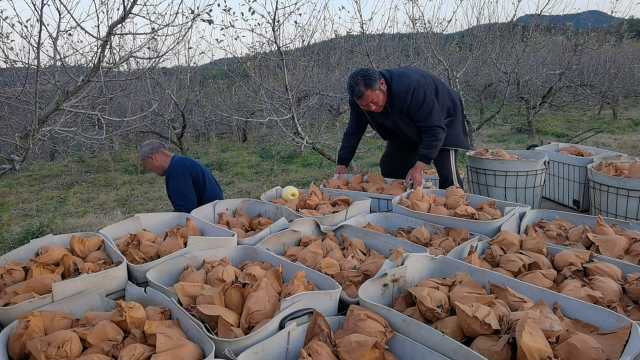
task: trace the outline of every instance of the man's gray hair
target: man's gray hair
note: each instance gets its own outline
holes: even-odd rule
[[[161,151],[165,151],[169,149],[166,144],[158,140],[147,140],[139,146],[139,156],[141,161],[147,159]]]

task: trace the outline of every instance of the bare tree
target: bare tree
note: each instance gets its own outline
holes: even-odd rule
[[[0,174],[19,169],[44,141],[54,137],[61,137],[70,142],[101,142],[108,138],[111,131],[118,133],[130,131],[130,127],[139,126],[139,120],[155,107],[157,103],[113,109],[111,105],[127,93],[127,83],[162,63],[168,53],[175,49],[196,22],[209,9],[197,2],[124,0],[119,2],[98,0],[89,2],[78,0],[31,0],[27,2],[8,0],[0,21],[0,64],[11,70],[15,83],[0,90],[0,101],[13,115],[7,121],[14,125],[0,139],[0,156],[4,162],[0,167]]]
[[[229,75],[237,77],[234,97],[241,97],[244,101],[235,103],[235,112],[242,115],[218,111],[216,115],[228,120],[252,123],[275,123],[278,134],[303,149],[308,147],[330,161],[335,161],[335,156],[323,148],[323,128],[327,125],[320,122],[313,122],[317,117],[316,104],[332,96],[313,84],[313,80],[319,75],[314,70],[314,65],[323,59],[293,52],[298,48],[304,48],[328,36],[326,24],[331,20],[328,14],[328,2],[314,2],[303,0],[269,0],[255,1],[242,1],[236,8],[224,3],[222,7],[226,17],[221,22],[211,21],[211,25],[221,28],[221,36],[216,45],[240,65],[241,71]]]

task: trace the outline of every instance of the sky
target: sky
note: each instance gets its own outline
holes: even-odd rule
[[[357,31],[356,4],[361,4],[364,17],[370,19],[367,32],[407,32],[409,4],[413,1],[420,4],[419,10],[436,23],[447,23],[447,25],[434,26],[434,30],[440,32],[456,32],[485,22],[502,22],[526,14],[539,13],[544,4],[551,3],[542,13],[547,14],[559,14],[574,13],[589,10],[599,10],[620,17],[640,17],[640,0],[308,0],[309,7],[327,1],[331,14],[328,20],[332,26],[321,35],[317,36],[316,40],[325,39],[334,35]],[[217,36],[215,27],[199,24],[195,35],[199,40],[198,48],[205,49],[203,56],[196,61],[199,63],[207,62],[224,55],[220,50],[211,45]],[[21,16],[32,16],[28,3],[40,1],[38,0],[0,0],[0,9],[7,9],[10,2],[14,3]],[[115,0],[48,0],[49,2],[62,1],[67,4],[79,4],[78,8],[92,9],[92,2],[109,2]],[[193,2],[210,3],[218,0],[142,0],[141,3],[171,2],[185,1],[187,3]],[[238,6],[250,0],[227,0],[228,4],[239,11],[247,8]],[[258,3],[269,3],[276,0],[254,0]],[[455,5],[461,1],[463,5],[456,12]],[[216,6],[212,18],[219,18],[216,13],[219,9]],[[478,11],[478,4],[484,4],[483,11]],[[285,3],[290,3],[296,0],[279,0]],[[4,30],[0,20],[0,31]],[[520,1],[516,12],[515,4]],[[322,28],[327,29],[325,21]],[[395,12],[389,10],[395,8]]]

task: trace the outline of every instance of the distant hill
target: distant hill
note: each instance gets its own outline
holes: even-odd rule
[[[539,25],[562,26],[569,26],[579,30],[585,30],[597,28],[608,28],[616,25],[624,21],[624,19],[610,15],[604,12],[595,10],[592,10],[574,14],[552,15],[534,15],[530,14],[519,17],[515,21],[516,23],[524,25]]]

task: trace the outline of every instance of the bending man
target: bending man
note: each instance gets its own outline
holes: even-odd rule
[[[177,155],[170,152],[165,144],[156,140],[149,140],[140,145],[139,156],[145,170],[150,171],[165,178],[166,192],[176,212],[189,212],[198,207],[214,201],[223,199],[223,192],[217,181],[209,170],[198,162],[190,158]]]
[[[358,69],[350,75],[347,86],[349,95],[350,113],[350,121],[344,134],[338,157],[336,174],[344,174],[355,154],[360,141],[369,125],[387,142],[385,151],[380,160],[381,173],[385,178],[402,179],[412,182],[415,186],[423,186],[423,171],[427,165],[433,163],[438,173],[440,189],[454,185],[463,186],[456,167],[455,149],[470,149],[462,102],[458,94],[439,79],[424,71],[416,68],[407,67],[379,71],[366,68]]]

